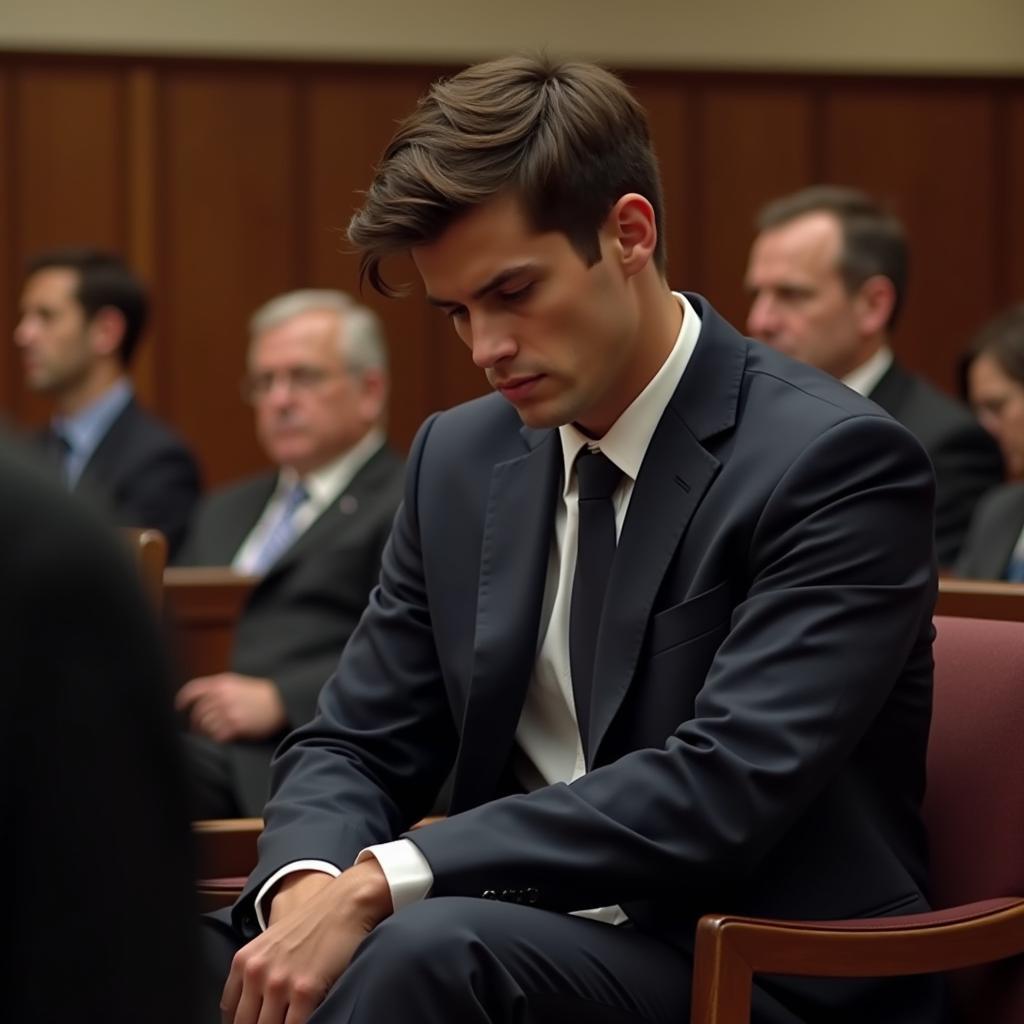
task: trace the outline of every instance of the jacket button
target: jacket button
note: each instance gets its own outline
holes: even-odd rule
[[[539,892],[535,887],[531,887],[526,890],[526,902],[531,905],[537,904],[539,897]]]
[[[493,890],[485,890],[481,895],[483,899],[496,900],[500,898],[497,892]]]

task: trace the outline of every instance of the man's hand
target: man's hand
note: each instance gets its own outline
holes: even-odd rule
[[[393,911],[388,883],[376,860],[371,858],[345,871],[337,879],[301,874],[290,887],[283,884],[274,899],[271,922],[267,930],[236,953],[221,1001],[223,1020],[230,1024],[304,1024],[349,964],[357,947],[375,926]]]
[[[271,680],[227,672],[209,676],[195,678],[181,687],[175,698],[175,708],[188,712],[191,729],[218,742],[266,739],[282,731],[288,724],[285,708],[277,687]]]

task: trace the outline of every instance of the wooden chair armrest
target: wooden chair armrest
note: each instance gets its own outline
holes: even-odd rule
[[[710,915],[702,918],[697,927],[691,1024],[748,1024],[753,973],[835,977],[865,977],[914,974],[951,970],[998,960],[1024,952],[1024,899],[1015,897],[989,900],[924,914],[843,921],[791,921]]]
[[[231,876],[246,876],[254,867],[257,861],[257,841],[263,829],[263,820],[259,818],[213,819],[192,822],[193,835],[196,849],[197,872],[200,878],[217,878]]]
[[[257,861],[257,841],[265,824],[261,818],[243,819],[215,819],[195,821],[192,825],[197,852],[197,890],[201,911],[205,912],[231,905],[242,892],[249,873],[254,869]],[[416,823],[414,829],[429,825],[441,819],[437,817],[427,817]]]

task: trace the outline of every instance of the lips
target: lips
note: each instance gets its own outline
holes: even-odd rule
[[[526,398],[539,382],[543,379],[543,375],[522,376],[494,383],[496,387],[505,397],[514,402]]]

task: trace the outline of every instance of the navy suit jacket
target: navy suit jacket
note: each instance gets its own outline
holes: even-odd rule
[[[253,896],[272,871],[297,858],[320,858],[346,867],[363,846],[395,838],[424,812],[447,770],[456,767],[450,817],[407,835],[425,855],[435,876],[431,896],[463,895],[528,902],[557,912],[620,903],[637,926],[689,947],[696,916],[708,910],[828,919],[925,908],[925,841],[919,816],[932,683],[933,473],[920,444],[882,410],[827,376],[740,336],[699,296],[689,296],[703,322],[695,353],[651,440],[622,526],[599,636],[590,720],[581,724],[589,772],[574,783],[514,794],[509,765],[518,718],[535,659],[562,462],[557,431],[523,429],[514,410],[496,394],[439,414],[422,426],[409,458],[404,502],[384,555],[381,583],[320,700],[318,717],[279,749],[258,866],[233,913],[238,929],[254,932]],[[791,1004],[821,1015],[830,999],[842,1009],[845,987],[779,981]],[[912,1015],[887,1020],[933,1021],[938,1013],[929,987]]]
[[[933,464],[936,478],[936,548],[939,565],[952,566],[960,553],[972,514],[980,498],[1003,481],[1004,471],[1003,460],[997,444],[966,407],[938,390],[921,377],[909,373],[895,362],[868,396],[912,432],[925,448]]]
[[[86,464],[74,490],[95,505],[114,523],[121,526],[157,528],[166,535],[170,554],[174,555],[183,540],[190,517],[200,492],[200,475],[195,459],[179,436],[132,399],[113,422]],[[39,441],[46,449],[52,446],[52,434],[45,430]]]

